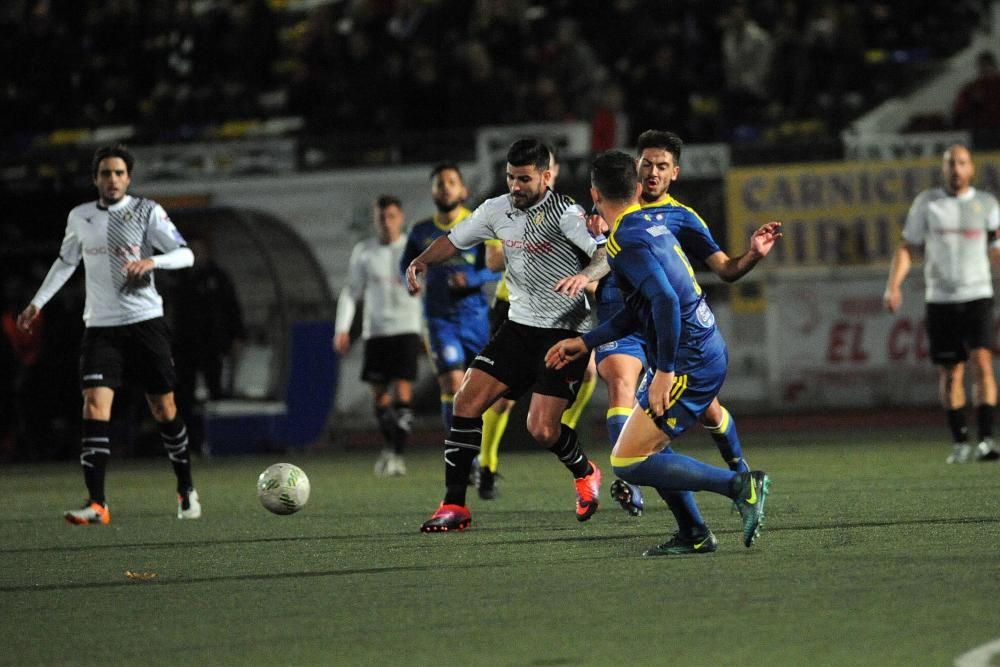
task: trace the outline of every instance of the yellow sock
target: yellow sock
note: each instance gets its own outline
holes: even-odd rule
[[[594,376],[582,382],[575,401],[564,412],[562,416],[561,422],[571,428],[575,429],[580,417],[587,405],[595,389],[597,382],[596,373]]]
[[[483,415],[483,427],[481,447],[479,458],[479,465],[495,473],[498,467],[498,449],[509,420],[510,410],[500,413],[491,407]]]

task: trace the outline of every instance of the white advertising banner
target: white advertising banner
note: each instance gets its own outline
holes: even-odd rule
[[[767,333],[770,403],[775,409],[790,410],[835,407],[865,408],[876,406],[905,406],[937,404],[937,370],[930,361],[924,322],[925,312],[921,268],[916,266],[904,286],[904,300],[900,311],[894,314],[886,312],[881,304],[885,278],[845,278],[834,276],[812,280],[786,280],[768,285]]]

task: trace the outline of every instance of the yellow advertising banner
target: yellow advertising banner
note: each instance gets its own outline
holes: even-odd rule
[[[730,169],[727,176],[728,251],[734,256],[745,253],[750,233],[769,219],[783,221],[784,236],[764,264],[769,268],[887,264],[901,239],[902,227],[913,199],[923,190],[941,185],[941,159],[920,159],[901,161],[814,163]],[[977,170],[974,186],[1000,196],[1000,152],[972,153]]]

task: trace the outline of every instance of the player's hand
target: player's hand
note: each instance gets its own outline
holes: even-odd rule
[[[655,418],[662,417],[667,411],[669,404],[671,391],[673,384],[675,375],[673,371],[665,372],[657,370],[654,375],[648,390],[648,397],[649,409]]]
[[[761,257],[766,257],[778,239],[782,238],[783,234],[781,230],[782,223],[778,221],[771,221],[766,223],[753,232],[750,238],[750,251]]]
[[[547,367],[558,370],[564,367],[571,362],[584,356],[590,352],[581,337],[574,337],[561,340],[551,347],[546,354],[545,361]]]
[[[593,213],[587,216],[586,225],[589,232],[592,236],[599,236],[608,232],[610,228],[607,222],[603,218],[602,216],[596,213]]]
[[[343,356],[348,350],[350,346],[350,336],[349,332],[340,332],[335,335],[333,341],[333,347],[337,354]]]
[[[427,266],[424,262],[414,259],[407,268],[406,275],[407,287],[410,294],[413,295],[419,294],[421,290],[420,276],[426,273]]]
[[[889,312],[896,313],[899,309],[902,303],[902,294],[900,289],[897,287],[895,288],[887,288],[883,296],[883,303],[885,307]]]
[[[132,261],[125,264],[123,271],[127,278],[128,282],[136,282],[155,268],[155,264],[152,259],[148,258]]]
[[[452,289],[464,289],[468,287],[467,277],[464,273],[458,272],[453,272],[448,275],[448,286]]]
[[[38,317],[41,312],[39,308],[32,304],[30,304],[18,315],[17,322],[18,328],[23,331],[29,333],[32,331],[32,325]]]
[[[561,279],[554,285],[554,291],[567,296],[574,297],[581,293],[590,281],[590,278],[582,274],[578,274]]]

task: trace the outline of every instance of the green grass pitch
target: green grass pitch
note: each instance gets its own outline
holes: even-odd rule
[[[422,535],[417,528],[440,501],[443,469],[437,447],[416,448],[408,457],[408,477],[374,479],[371,452],[326,452],[198,461],[194,474],[205,512],[201,521],[176,521],[172,474],[166,460],[113,460],[108,479],[112,524],[103,528],[64,525],[60,513],[82,499],[82,478],[73,462],[3,468],[5,511],[0,519],[0,624],[4,635],[0,664],[150,664],[703,665],[948,665],[965,652],[1000,636],[1000,464],[945,465],[944,433],[886,432],[813,436],[752,434],[744,443],[750,462],[773,477],[765,529],[753,549],[742,547],[738,519],[725,498],[700,493],[700,506],[721,543],[715,555],[645,559],[640,553],[672,532],[672,516],[650,489],[646,515],[629,518],[606,496],[611,479],[606,446],[589,446],[605,473],[603,507],[587,524],[575,521],[573,486],[565,469],[547,452],[501,452],[501,497],[490,503],[469,495],[474,527],[461,534]],[[281,459],[300,464],[312,480],[312,498],[301,513],[285,517],[268,514],[255,500],[255,477],[267,465]],[[680,450],[712,462],[718,459],[707,437],[679,441]],[[125,571],[156,574],[148,581],[129,579]]]

